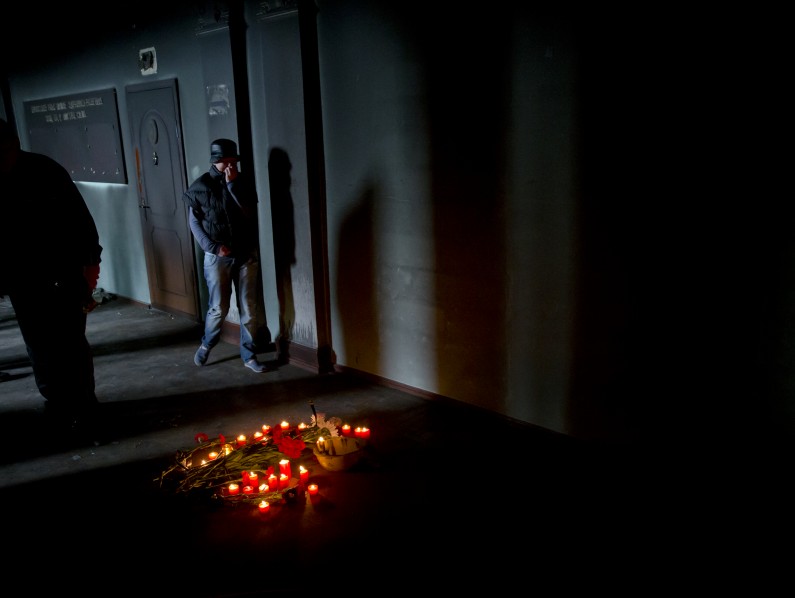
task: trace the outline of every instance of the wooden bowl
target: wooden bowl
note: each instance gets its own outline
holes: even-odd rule
[[[359,462],[363,455],[362,449],[366,441],[357,438],[333,436],[324,440],[322,444],[318,441],[313,449],[314,453],[322,467],[328,471],[341,471],[349,469]]]

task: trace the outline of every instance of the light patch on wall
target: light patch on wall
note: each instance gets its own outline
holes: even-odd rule
[[[139,56],[138,63],[142,75],[151,75],[157,73],[157,65],[156,52],[154,47],[139,50]]]

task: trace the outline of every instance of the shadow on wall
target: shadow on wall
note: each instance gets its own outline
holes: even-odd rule
[[[276,341],[281,356],[287,358],[295,320],[295,310],[291,267],[296,263],[295,244],[294,206],[291,191],[291,174],[292,166],[287,152],[280,148],[273,148],[270,153],[268,162],[273,228],[275,271],[277,286],[277,296],[279,303],[279,329]]]
[[[371,182],[362,190],[358,202],[344,219],[338,237],[340,241],[337,267],[337,290],[340,322],[343,332],[341,342],[344,349],[345,363],[341,364],[368,373],[380,372],[380,342],[377,307],[377,293],[374,275],[373,205],[377,190]]]

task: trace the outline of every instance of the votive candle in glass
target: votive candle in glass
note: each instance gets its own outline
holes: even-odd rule
[[[258,508],[260,513],[265,513],[269,512],[270,506],[268,502],[264,500],[259,503],[259,504]]]
[[[291,472],[291,467],[289,459],[283,459],[279,461],[280,473],[287,476],[288,480],[292,477]]]
[[[310,496],[313,496],[318,494],[319,490],[318,485],[313,483],[308,485],[307,490]]]
[[[238,495],[240,491],[240,489],[239,485],[235,483],[232,483],[228,485],[228,494],[231,496]]]

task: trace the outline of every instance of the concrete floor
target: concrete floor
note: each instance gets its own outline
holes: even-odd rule
[[[214,350],[206,367],[198,368],[191,361],[202,331],[197,323],[115,299],[89,315],[88,335],[95,354],[97,392],[104,409],[106,440],[97,446],[46,433],[43,410],[9,302],[0,301],[0,370],[6,373],[0,385],[0,429],[4,443],[0,458],[0,498],[3,509],[3,583],[31,588],[36,595],[52,590],[78,592],[82,596],[237,596],[378,595],[415,592],[447,594],[483,589],[491,595],[525,585],[562,591],[577,586],[615,590],[655,574],[659,561],[650,557],[666,537],[677,534],[683,487],[644,474],[636,454],[586,444],[447,400],[430,400],[344,374],[319,375],[287,364],[268,374],[256,374],[243,367],[234,345],[222,344]],[[326,472],[309,450],[292,465],[304,464],[321,490],[314,499],[302,493],[263,516],[254,507],[173,492],[159,483],[161,474],[175,462],[177,451],[193,448],[195,434],[235,436],[250,433],[265,424],[310,422],[312,401],[318,413],[372,429],[365,457],[354,469]],[[662,589],[672,572],[656,583]]]

